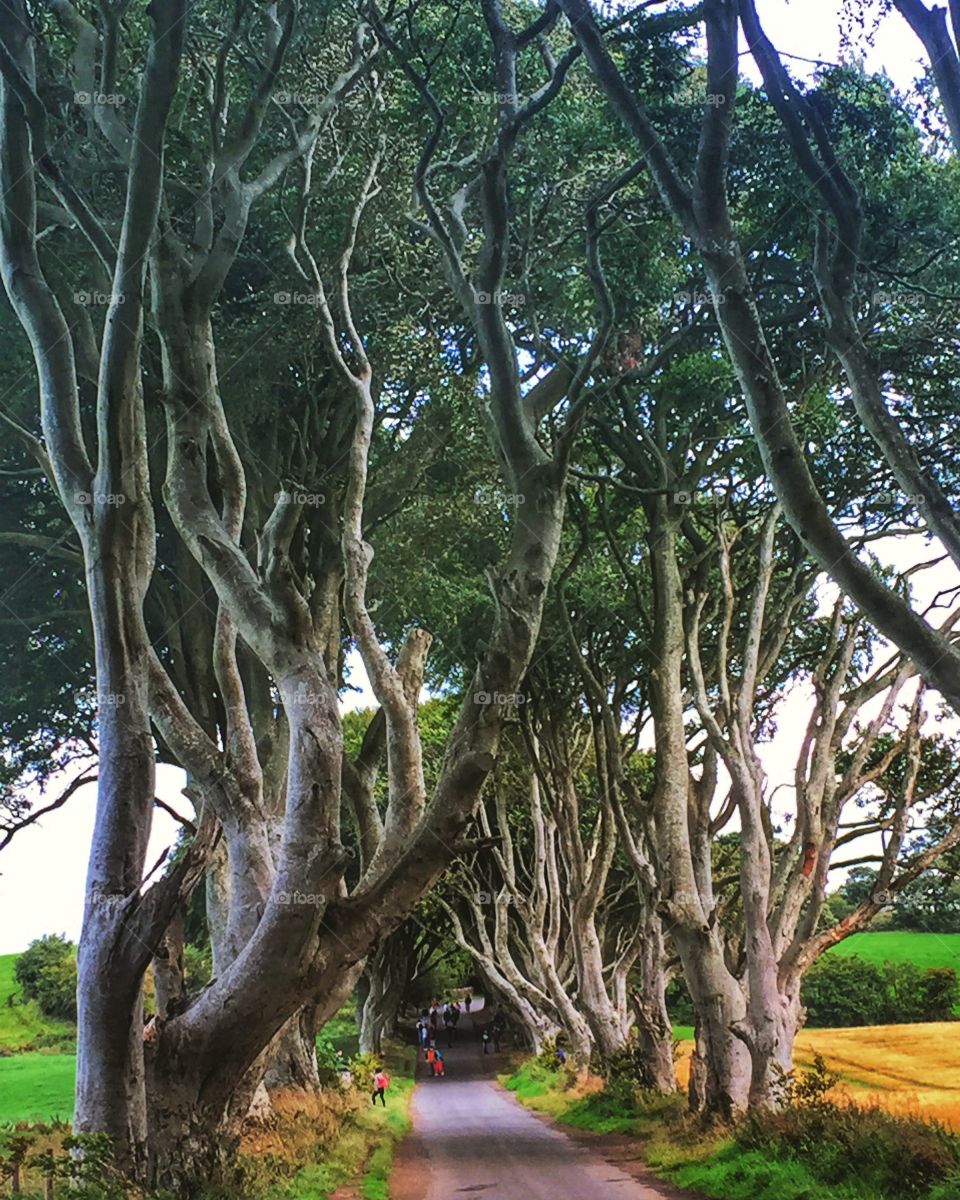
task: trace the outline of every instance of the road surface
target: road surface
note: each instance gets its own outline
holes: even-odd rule
[[[461,1021],[461,1044],[443,1051],[448,1072],[443,1079],[421,1078],[413,1096],[414,1135],[390,1194],[402,1200],[568,1200],[665,1200],[678,1194],[673,1188],[639,1181],[593,1149],[585,1147],[523,1107],[489,1077],[496,1056],[484,1058],[468,1027]]]

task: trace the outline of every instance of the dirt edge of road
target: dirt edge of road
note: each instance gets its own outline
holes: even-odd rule
[[[429,1167],[424,1158],[420,1137],[414,1129],[406,1135],[397,1147],[388,1184],[390,1200],[422,1200],[426,1196]]]

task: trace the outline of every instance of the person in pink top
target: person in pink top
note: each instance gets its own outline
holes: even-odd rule
[[[385,1092],[389,1085],[389,1077],[383,1067],[378,1067],[375,1073],[373,1083],[372,1102],[374,1106],[379,1096],[382,1105],[385,1109]]]

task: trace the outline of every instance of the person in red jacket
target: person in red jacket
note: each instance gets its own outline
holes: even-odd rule
[[[383,1067],[378,1067],[375,1073],[373,1082],[372,1103],[375,1105],[378,1096],[385,1109],[385,1092],[389,1085],[390,1081],[389,1077]]]

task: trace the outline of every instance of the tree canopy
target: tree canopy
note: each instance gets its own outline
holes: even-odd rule
[[[667,987],[682,975],[697,1026],[691,1104],[728,1115],[776,1105],[803,1013],[802,978],[826,950],[891,908],[915,923],[953,907],[959,836],[954,722],[960,710],[956,424],[960,60],[942,11],[915,0],[887,6],[929,53],[931,78],[904,94],[852,54],[802,71],[771,39],[762,0],[598,6],[583,0],[501,3],[160,3],[0,0],[0,266],[3,272],[0,485],[0,830],[4,842],[94,778],[99,796],[78,962],[78,1130],[110,1135],[121,1167],[140,1182],[189,1194],[226,1167],[251,1104],[277,1088],[318,1086],[315,1033],[359,986],[365,1044],[378,1049],[402,993],[456,946],[538,1046],[565,1035],[580,1062],[611,1061],[633,1040],[649,1086],[675,1088]],[[146,859],[158,762],[181,768],[191,810],[176,854],[156,873]],[[198,986],[183,956],[200,923],[209,935],[212,977]],[[771,781],[768,747],[791,732],[788,778]],[[144,1026],[143,985],[151,968],[157,1009]],[[359,713],[349,698],[362,678],[374,700]],[[845,904],[828,900],[843,869]]]

